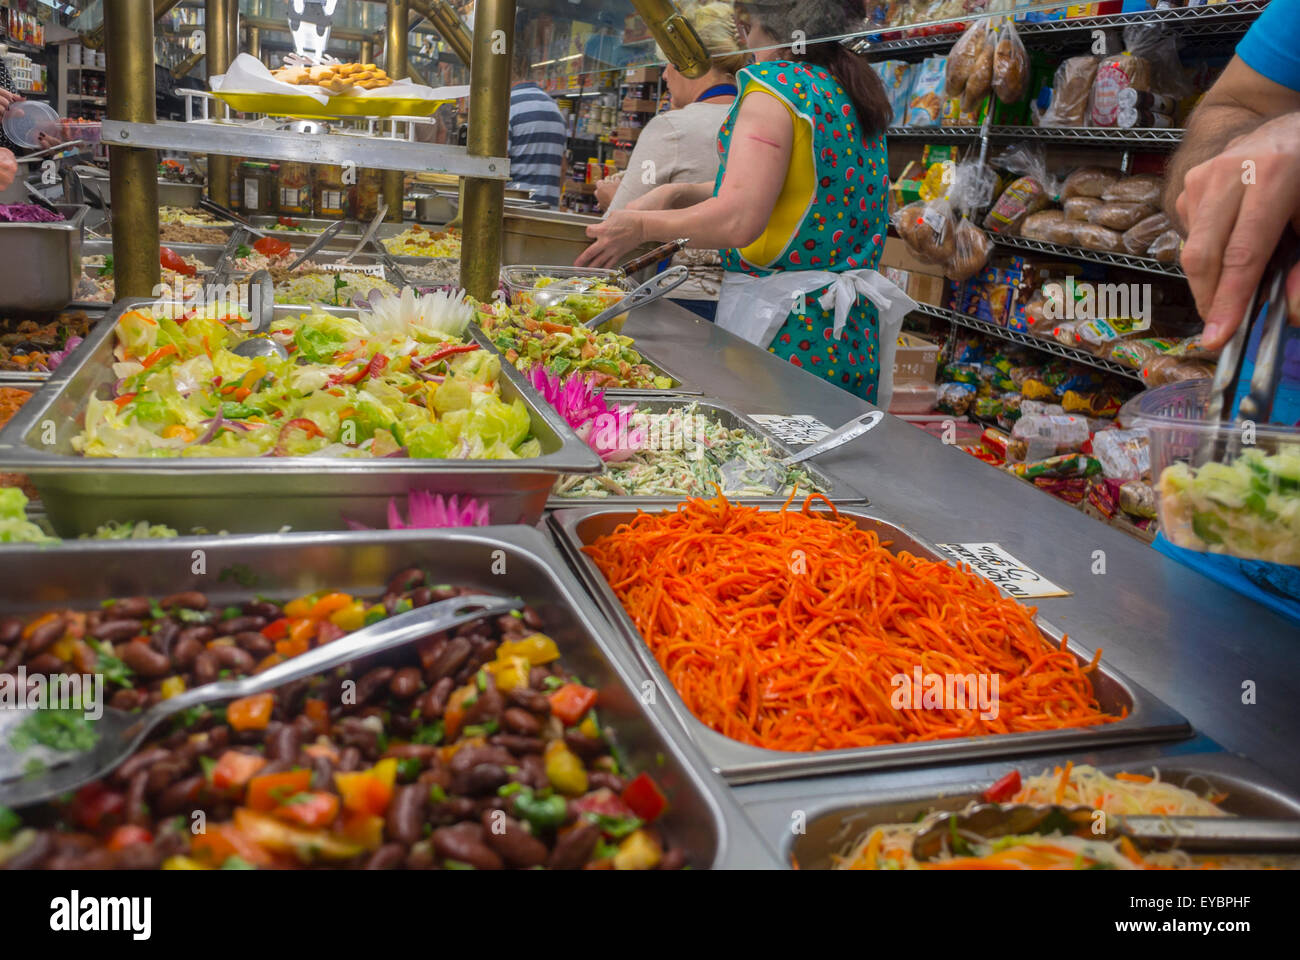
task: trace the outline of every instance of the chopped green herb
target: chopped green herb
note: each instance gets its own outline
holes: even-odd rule
[[[523,613],[518,610],[514,610],[510,611],[510,616],[522,620],[523,618]]]
[[[414,608],[413,600],[404,597],[399,599],[394,608],[394,614],[398,614],[408,612]]]
[[[486,670],[480,669],[477,673],[475,678],[477,687],[481,691],[486,691],[487,685],[487,679]]]
[[[525,785],[519,782],[513,782],[504,785],[498,788],[498,795],[504,797],[510,796],[526,789]]]
[[[167,615],[165,610],[155,601],[150,601],[150,617],[155,620],[163,620]]]
[[[22,752],[40,744],[61,751],[88,751],[93,749],[99,738],[92,722],[81,709],[37,709],[23,719],[8,741],[15,751]]]
[[[215,759],[210,757],[200,755],[199,760],[205,779],[211,782],[213,773],[217,763]]]
[[[611,859],[618,851],[618,846],[607,843],[602,837],[597,842],[593,855],[593,860],[598,860]]]
[[[129,688],[133,686],[129,678],[133,675],[133,671],[116,655],[111,644],[87,637],[87,643],[97,655],[96,670],[104,676],[106,681],[120,686]]]
[[[430,789],[430,800],[434,803],[442,803],[447,801],[448,797],[444,789],[441,785],[434,783]]]
[[[365,614],[364,621],[364,626],[369,626],[379,622],[386,618],[386,613],[382,609],[369,611]]]
[[[437,745],[441,743],[445,734],[443,721],[440,717],[431,724],[421,726],[412,738],[413,743],[425,745]]]
[[[221,617],[223,620],[236,618],[242,615],[242,610],[240,607],[231,605],[224,608]]]
[[[643,825],[643,821],[636,816],[624,817],[588,812],[583,816],[591,822],[600,826],[603,832],[616,839],[622,838],[632,833]]]
[[[418,758],[411,757],[399,760],[397,766],[397,774],[399,779],[406,781],[415,779],[421,771],[422,764]]]
[[[545,678],[543,684],[547,690],[552,691],[564,686],[565,682],[562,678],[551,675]]]
[[[179,608],[173,612],[182,622],[192,624],[199,624],[206,623],[208,619],[208,614],[204,611],[193,610],[188,608]]]

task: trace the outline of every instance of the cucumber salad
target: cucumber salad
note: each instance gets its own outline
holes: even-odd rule
[[[1249,449],[1231,464],[1208,463],[1196,468],[1178,462],[1162,471],[1159,483],[1162,530],[1175,545],[1198,550],[1291,565],[1300,565],[1300,452],[1293,448],[1270,455],[1258,449]]]
[[[761,497],[788,496],[796,486],[801,493],[826,492],[803,467],[782,467],[778,462],[781,456],[765,439],[743,428],[728,428],[717,419],[699,411],[697,404],[688,404],[659,413],[633,412],[626,420],[624,447],[635,452],[606,461],[603,474],[592,476],[563,475],[553,489],[556,496],[574,498],[604,498],[614,496],[673,497],[716,496],[718,486],[728,497]],[[748,465],[742,485],[734,487],[724,483],[720,465],[737,458]],[[778,489],[761,481],[766,468],[775,464],[784,480]]]

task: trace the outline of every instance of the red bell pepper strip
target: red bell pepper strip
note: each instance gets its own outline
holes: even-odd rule
[[[653,780],[647,773],[641,773],[624,787],[621,798],[640,819],[647,823],[653,822],[664,810],[668,802]]]
[[[189,264],[181,257],[168,247],[162,246],[160,250],[160,266],[186,276],[196,276],[196,268]]]
[[[478,349],[478,344],[464,344],[444,346],[436,350],[431,354],[421,359],[422,365],[426,366],[447,358],[454,355],[458,354],[471,352]]]
[[[110,790],[99,780],[86,785],[77,791],[69,808],[69,818],[86,830],[97,831],[113,820],[125,813],[125,799],[123,793]]]
[[[113,402],[119,411],[123,409],[126,405],[136,398],[138,394],[134,392],[130,393],[124,394],[114,399]]]
[[[273,641],[283,639],[287,634],[290,621],[287,617],[282,617],[271,622],[261,629],[261,634],[268,639]]]
[[[1020,774],[1018,770],[1013,770],[998,780],[981,794],[981,799],[988,803],[1000,803],[1008,800],[1020,791],[1022,784]]]
[[[597,700],[597,690],[570,682],[562,686],[548,697],[552,713],[568,727],[577,724]]]
[[[284,456],[284,448],[289,432],[293,429],[299,429],[305,432],[310,437],[321,437],[325,435],[314,422],[305,418],[295,418],[285,423],[281,428],[272,454],[276,456]]]
[[[270,258],[284,255],[290,252],[292,248],[288,242],[269,237],[261,237],[252,245],[255,251]]]
[[[294,228],[300,226],[300,222],[285,216],[281,216],[277,218],[277,223],[282,226]]]
[[[142,362],[142,366],[147,369],[162,359],[170,355],[174,355],[178,353],[177,347],[173,344],[169,344],[160,347],[147,356]]]
[[[143,827],[132,825],[122,825],[115,829],[109,839],[107,844],[108,850],[119,851],[134,844],[151,843],[153,839],[152,833]]]

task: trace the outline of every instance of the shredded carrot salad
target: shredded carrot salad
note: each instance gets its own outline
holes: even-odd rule
[[[1051,645],[1035,624],[1036,609],[1022,606],[967,569],[899,553],[837,512],[812,511],[813,495],[797,510],[764,511],[719,499],[686,501],[673,512],[643,513],[584,548],[610,584],[685,703],[703,723],[733,739],[769,749],[792,751],[840,749],[901,742],[1100,725],[1120,719],[1101,710],[1090,678],[1101,652],[1086,666],[1064,648]],[[979,706],[968,703],[968,709],[896,708],[890,703],[899,675],[912,676],[916,665],[929,674],[998,677],[997,717],[983,718]]]

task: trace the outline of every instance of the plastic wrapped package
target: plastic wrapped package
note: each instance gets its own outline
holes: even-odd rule
[[[1154,207],[1159,207],[1164,186],[1164,178],[1149,174],[1140,174],[1119,179],[1102,193],[1101,198],[1108,201],[1119,201],[1133,203],[1144,203]]]
[[[936,409],[942,412],[960,416],[969,412],[975,400],[975,389],[972,385],[963,383],[945,383],[938,386],[936,393]]]
[[[947,57],[939,56],[924,60],[916,70],[909,96],[906,120],[906,126],[935,126],[939,124],[943,109],[943,102],[946,98],[944,91]]]
[[[927,414],[934,410],[939,388],[935,384],[926,381],[904,380],[895,382],[888,412],[895,415],[918,414]]]
[[[1146,254],[1156,238],[1171,228],[1171,224],[1168,217],[1162,212],[1157,212],[1141,220],[1124,232],[1122,242],[1125,251],[1133,255],[1141,255]]]
[[[1149,389],[1169,383],[1198,379],[1204,379],[1213,377],[1215,369],[1213,364],[1198,360],[1186,360],[1169,356],[1162,356],[1154,359],[1142,367],[1140,373],[1144,383]]]
[[[881,78],[887,92],[893,113],[891,125],[900,126],[905,124],[912,82],[916,70],[915,65],[903,61],[887,60],[872,64],[873,68]]]
[[[1040,211],[1050,203],[1050,197],[1043,183],[1033,176],[1021,176],[1007,186],[985,218],[983,227],[995,233],[1013,236],[1020,234],[1022,224],[1027,217]]]
[[[960,97],[963,112],[972,112],[981,99],[988,95],[992,87],[993,70],[998,29],[996,25],[990,25],[980,45]]]
[[[1141,91],[1150,91],[1152,68],[1147,60],[1128,51],[1104,58],[1098,65],[1089,108],[1090,125],[1098,127],[1113,127],[1117,124],[1120,107],[1119,95],[1121,90],[1132,88]]]
[[[1061,196],[1063,200],[1078,196],[1099,198],[1119,180],[1119,174],[1111,169],[1093,166],[1085,166],[1072,171],[1065,179],[1061,186]]]
[[[1149,474],[1151,469],[1149,435],[1146,429],[1141,428],[1132,430],[1110,429],[1099,431],[1092,438],[1093,456],[1101,463],[1102,474],[1107,478],[1123,481],[1138,480]]]
[[[1182,245],[1181,235],[1175,229],[1169,229],[1162,233],[1153,240],[1147,250],[1145,254],[1159,261],[1168,263],[1176,261]]]
[[[1100,473],[1100,466],[1095,459],[1079,453],[1070,453],[1014,464],[1007,468],[1014,474],[1025,479],[1048,478],[1085,477]],[[1080,490],[1080,500],[1083,494]]]
[[[1091,94],[1100,59],[1095,56],[1086,55],[1067,59],[1058,66],[1054,77],[1051,100],[1048,107],[1037,117],[1037,125],[1045,127],[1080,127],[1086,124]]]
[[[1021,411],[1023,416],[1065,416],[1064,408],[1058,403],[1037,401],[1026,397],[1021,404]]]
[[[988,19],[981,19],[972,23],[953,46],[948,57],[945,78],[945,92],[948,97],[958,98],[962,95],[986,42],[989,24]]]
[[[1007,447],[1011,438],[1005,431],[990,427],[984,430],[980,438],[980,445],[984,450],[999,462],[1006,462]]]
[[[977,273],[987,264],[994,245],[985,232],[981,230],[963,216],[955,231],[954,244],[954,253],[945,266],[944,275],[953,281],[965,281]]]
[[[1103,200],[1100,204],[1091,210],[1088,219],[1090,223],[1096,224],[1122,233],[1155,213],[1155,205],[1139,202],[1110,201]]]
[[[1027,439],[1033,437],[1040,438],[1051,443],[1053,454],[1077,451],[1088,441],[1090,434],[1089,424],[1085,417],[1066,414],[1047,416],[1040,415],[1030,416],[1022,415],[1011,431],[1013,437]]]
[[[1118,397],[1100,390],[1087,392],[1072,390],[1066,390],[1062,396],[1062,405],[1067,413],[1086,416],[1091,420],[1103,421],[1113,419],[1120,411],[1122,404]]]
[[[1119,252],[1123,248],[1121,232],[1092,223],[1073,223],[1071,227],[1073,242],[1077,245],[1090,249],[1111,252]]]
[[[1120,340],[1112,344],[1102,355],[1113,361],[1138,370],[1157,358],[1165,355],[1174,348],[1177,342],[1173,340],[1160,338],[1145,338]]]
[[[1066,219],[1076,221],[1089,221],[1091,212],[1102,205],[1103,201],[1096,197],[1075,196],[1064,200],[1062,204],[1062,210]]]
[[[1027,239],[1060,244],[1073,244],[1075,240],[1074,228],[1078,223],[1066,219],[1062,210],[1044,210],[1025,217],[1020,227],[1019,235]]]
[[[1156,498],[1154,490],[1149,483],[1135,479],[1122,484],[1119,493],[1119,502],[1120,508],[1124,513],[1144,519],[1154,519],[1156,515]]]
[[[1025,95],[1030,70],[1028,56],[1014,24],[1010,18],[1006,18],[1000,26],[995,47],[992,76],[992,89],[999,99],[1008,104],[1020,101]]]
[[[893,224],[912,253],[921,259],[934,264],[946,264],[956,253],[955,226],[951,206],[945,198],[931,201],[917,201],[902,208],[893,215]]]

